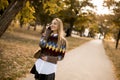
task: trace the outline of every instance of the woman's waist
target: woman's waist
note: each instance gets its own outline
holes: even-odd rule
[[[52,63],[53,64],[57,64],[58,58],[57,56],[48,54],[46,53],[42,53],[40,57],[41,60],[42,58],[42,57],[46,56],[47,58],[46,62]]]
[[[38,62],[43,64],[46,65],[52,66],[56,67],[56,64],[46,61],[40,58],[36,60],[38,61]]]
[[[49,51],[42,51],[41,54],[46,56],[50,56],[55,57],[59,56],[59,53],[57,53]]]
[[[54,56],[58,56],[61,52],[51,49],[47,48],[43,48],[42,50],[41,48],[41,53],[42,53],[46,55]]]

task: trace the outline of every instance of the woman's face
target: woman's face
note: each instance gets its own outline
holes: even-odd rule
[[[58,29],[58,22],[55,20],[53,20],[51,24],[51,30],[53,31],[57,31]]]

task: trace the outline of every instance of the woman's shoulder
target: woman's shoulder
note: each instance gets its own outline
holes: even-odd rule
[[[62,41],[62,46],[65,46],[66,50],[68,47],[68,43],[66,38],[64,37],[63,36],[61,43]]]
[[[67,42],[66,38],[64,37],[63,36],[61,40],[62,44],[66,44]]]

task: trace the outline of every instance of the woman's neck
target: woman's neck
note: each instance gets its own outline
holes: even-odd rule
[[[58,34],[57,31],[53,31],[53,34]]]

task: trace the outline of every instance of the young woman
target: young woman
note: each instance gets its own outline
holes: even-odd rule
[[[35,80],[55,80],[55,74],[57,65],[57,61],[59,61],[63,59],[66,51],[66,39],[64,38],[63,25],[63,24],[61,20],[62,19],[56,18],[54,19],[53,19],[51,24],[50,27],[47,28],[45,32],[46,33],[43,33],[40,41],[41,53],[39,60],[38,58],[37,60],[31,71],[31,73],[35,74]]]

